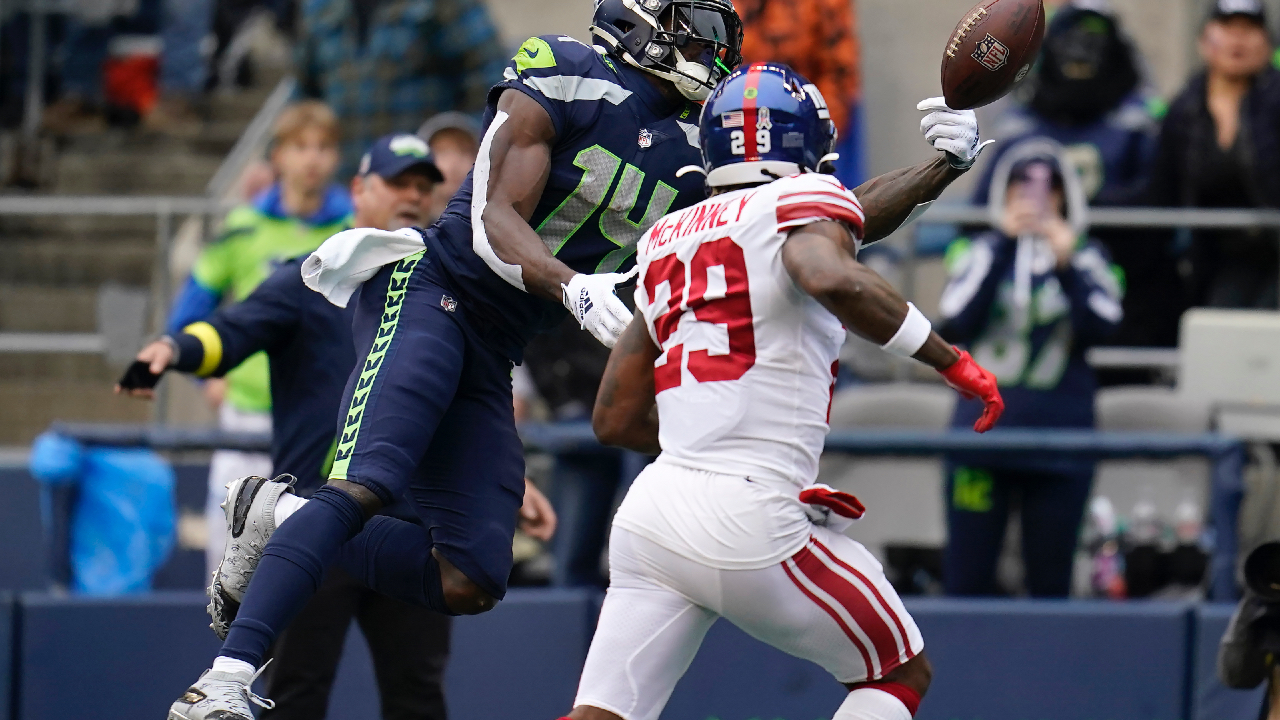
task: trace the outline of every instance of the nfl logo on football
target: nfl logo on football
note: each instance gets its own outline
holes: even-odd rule
[[[988,70],[993,71],[998,70],[1006,64],[1010,54],[1009,48],[988,33],[983,40],[978,42],[972,57]]]
[[[652,133],[647,129],[641,129],[639,133],[638,142],[640,149],[647,149],[651,147],[653,139]]]

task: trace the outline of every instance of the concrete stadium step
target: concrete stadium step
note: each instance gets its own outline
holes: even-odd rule
[[[155,260],[157,224],[155,217],[64,216],[0,216],[0,332],[98,332],[97,308],[99,288],[108,282],[143,287],[150,285]],[[257,87],[249,91],[211,96],[204,125],[197,136],[185,138],[132,130],[58,140],[54,183],[41,192],[64,195],[203,195],[209,180],[283,74],[280,68],[263,68]],[[54,421],[142,422],[151,418],[152,404],[111,395],[111,387],[123,369],[95,354],[0,354],[0,446],[27,443]],[[176,232],[186,216],[173,216],[169,232]]]
[[[109,150],[93,153],[64,153],[58,158],[55,192],[59,194],[186,195],[201,194],[223,158],[218,155],[188,153],[162,147],[152,151],[142,152],[125,149]]]
[[[133,235],[117,239],[97,238],[74,238],[63,240],[48,238],[12,240],[0,243],[0,251],[6,260],[0,266],[0,283],[19,283],[52,287],[83,285],[95,286],[110,282],[144,287],[152,281],[156,242]]]
[[[22,378],[34,381],[66,381],[97,384],[110,390],[114,383],[123,373],[125,367],[117,363],[112,363],[99,354],[61,353],[0,353],[0,378]]]
[[[0,283],[0,332],[97,332],[97,310],[98,288],[85,286],[57,287]]]
[[[113,394],[111,385],[96,379],[79,379],[7,378],[0,381],[0,420],[0,446],[26,445],[56,421],[81,422],[147,422],[151,417],[152,403]]]

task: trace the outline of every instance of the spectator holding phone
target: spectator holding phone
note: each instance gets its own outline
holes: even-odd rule
[[[1006,151],[993,176],[990,195],[993,228],[975,237],[955,240],[947,252],[949,280],[941,299],[939,333],[948,340],[965,345],[976,360],[996,375],[1007,406],[1001,426],[1093,428],[1096,379],[1084,356],[1087,349],[1112,333],[1122,320],[1122,279],[1102,244],[1086,236],[1084,193],[1077,174],[1064,160],[1060,144],[1036,138]],[[995,572],[1011,509],[1020,506],[1026,589],[1034,597],[1067,597],[1075,545],[1094,473],[1092,460],[1021,458],[967,452],[948,457],[946,487],[949,540],[944,556],[944,584],[948,595],[999,595]],[[981,403],[962,400],[955,411],[953,427],[970,427],[982,411]]]

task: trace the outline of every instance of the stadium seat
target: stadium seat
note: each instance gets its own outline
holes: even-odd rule
[[[849,533],[883,561],[885,545],[894,544],[940,547],[945,541],[945,521],[942,500],[942,461],[935,458],[854,458],[827,453],[822,459],[819,479],[832,486],[856,494],[868,508],[866,516],[855,524]],[[955,403],[955,392],[939,384],[913,383],[891,383],[854,386],[836,393],[831,408],[832,429],[906,429],[943,430],[949,426]]]
[[[1135,504],[1144,497],[1152,501],[1163,519],[1172,521],[1177,506],[1185,499],[1191,499],[1204,513],[1208,510],[1209,462],[1200,456],[1171,460],[1112,460],[1098,463],[1093,494],[1110,498],[1119,515],[1129,516]],[[1115,387],[1099,390],[1095,399],[1097,429],[1108,431],[1153,431],[1187,433],[1200,433],[1209,429],[1209,406],[1171,388],[1155,387]]]

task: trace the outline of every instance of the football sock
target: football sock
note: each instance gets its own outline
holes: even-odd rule
[[[244,661],[256,667],[261,664],[269,646],[316,591],[329,564],[333,561],[342,545],[359,532],[364,523],[362,507],[350,495],[332,486],[326,485],[317,490],[309,501],[295,513],[301,520],[281,525],[267,545],[227,637],[220,655]]]
[[[427,607],[444,614],[452,614],[444,602],[439,564],[432,553],[432,542],[424,527],[402,520],[385,516],[377,516],[369,520],[362,532],[342,547],[336,560],[340,567],[372,589],[382,594],[413,604]]]
[[[881,682],[868,686],[863,686],[851,691],[831,720],[911,720],[920,702],[920,695],[910,688],[902,684]]]
[[[274,521],[277,528],[288,518],[307,503],[307,499],[298,496],[291,492],[287,492],[280,495],[274,509]]]
[[[242,660],[220,656],[215,659],[211,669],[216,672],[237,673],[247,673],[252,675],[256,672],[256,668],[252,665]]]

